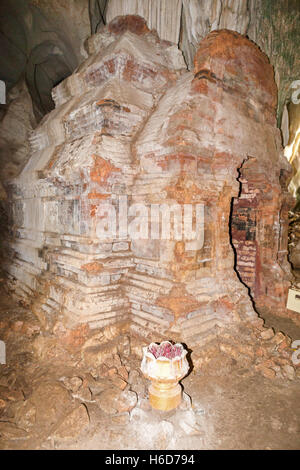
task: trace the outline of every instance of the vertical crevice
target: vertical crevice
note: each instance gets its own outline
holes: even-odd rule
[[[241,180],[242,176],[242,170],[245,164],[252,157],[248,157],[244,159],[240,166],[237,169],[238,175],[236,179],[239,183],[239,187],[238,196],[231,198],[230,210],[229,221],[228,225],[229,235],[230,244],[232,248],[234,256],[234,264],[233,268],[239,280],[246,288],[254,310],[258,314],[255,304],[253,296],[251,292],[251,288],[246,284],[241,275],[238,269],[238,254],[237,249],[234,244],[233,237],[232,228],[234,224],[234,202],[241,197],[242,192],[243,188],[243,184]]]

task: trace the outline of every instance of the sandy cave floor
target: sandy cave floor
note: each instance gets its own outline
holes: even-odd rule
[[[179,409],[169,412],[160,412],[150,409],[147,399],[147,382],[139,372],[140,360],[132,354],[125,358],[124,363],[130,372],[128,382],[135,377],[122,393],[135,389],[140,399],[133,409],[126,403],[124,409],[111,413],[103,398],[109,385],[106,379],[93,378],[82,366],[76,355],[60,357],[47,354],[37,359],[31,347],[38,334],[38,323],[29,310],[13,303],[1,288],[0,327],[4,327],[9,319],[12,331],[4,335],[7,346],[7,365],[0,365],[0,449],[159,449],[300,449],[300,385],[299,369],[295,380],[275,378],[271,380],[250,369],[231,364],[229,369],[225,359],[220,356],[205,371],[193,370],[182,382],[185,391],[192,399],[192,403],[186,394]],[[268,316],[266,324],[280,330],[285,326],[292,339],[300,339],[300,328],[289,321],[281,320]],[[66,377],[79,377],[83,380],[81,388],[77,391],[66,381]],[[0,328],[0,340],[5,330]]]

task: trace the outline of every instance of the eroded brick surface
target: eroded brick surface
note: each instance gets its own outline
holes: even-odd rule
[[[139,17],[117,18],[89,41],[90,56],[73,74],[53,90],[56,107],[43,121],[31,137],[32,155],[21,175],[11,186],[12,237],[7,246],[6,270],[15,295],[24,300],[32,299],[32,308],[48,328],[52,328],[59,313],[66,326],[75,329],[78,324],[88,325],[90,329],[122,324],[130,325],[130,331],[147,339],[180,339],[192,346],[203,346],[217,339],[223,330],[247,322],[255,324],[257,317],[247,290],[259,307],[274,308],[284,315],[289,273],[285,248],[286,242],[285,218],[289,205],[286,189],[280,178],[290,170],[281,153],[280,135],[275,123],[276,89],[271,66],[258,47],[240,34],[225,30],[211,33],[200,45],[195,58],[195,69],[193,73],[187,71],[181,54],[175,45],[159,40]],[[116,230],[123,230],[118,211],[121,196],[127,196],[126,204],[143,203],[150,214],[150,205],[203,205],[203,238],[198,240],[154,237],[138,240],[128,234],[120,236],[112,234],[101,240],[97,228],[104,216],[102,209],[109,202],[116,210]],[[81,329],[69,339],[80,344]],[[123,199],[121,211],[127,210]]]

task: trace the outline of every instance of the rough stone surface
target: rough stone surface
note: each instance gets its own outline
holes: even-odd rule
[[[74,439],[89,426],[89,418],[86,407],[82,403],[79,407],[71,411],[70,414],[65,417],[63,421],[56,430],[54,434],[54,438],[63,439]]]
[[[216,341],[223,330],[247,322],[255,326],[257,319],[247,289],[258,308],[275,309],[284,316],[289,277],[286,246],[287,240],[286,216],[289,204],[286,186],[290,166],[283,157],[279,131],[276,127],[276,88],[271,65],[257,46],[240,34],[226,30],[211,32],[201,43],[196,53],[194,72],[187,72],[181,53],[176,46],[161,40],[147,28],[143,19],[134,16],[118,18],[88,41],[89,58],[72,75],[52,90],[56,107],[43,121],[31,137],[32,154],[22,173],[9,187],[11,235],[5,246],[6,257],[5,267],[15,296],[24,301],[33,300],[32,309],[50,332],[55,327],[62,347],[79,348],[90,339],[90,330],[112,327],[111,340],[120,333],[120,325],[146,340],[172,337],[197,348]],[[184,204],[200,205],[203,209],[204,225],[202,239],[193,240],[191,227],[179,241],[173,230],[169,239],[137,239],[131,231],[121,239],[128,250],[118,251],[120,236],[112,232],[100,238],[99,231],[107,202],[121,212],[126,195],[130,204],[158,205],[162,203],[182,209]],[[99,367],[108,356],[118,352],[118,339],[105,343],[100,337],[82,349],[82,359],[90,367]],[[57,320],[58,311],[63,318],[63,325]]]

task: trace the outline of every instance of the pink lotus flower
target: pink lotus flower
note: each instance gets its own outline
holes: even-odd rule
[[[148,347],[148,351],[157,359],[160,357],[164,357],[168,359],[173,359],[176,357],[181,357],[183,351],[183,347],[180,345],[176,344],[174,345],[169,342],[164,342],[160,344],[157,344],[153,343]]]

